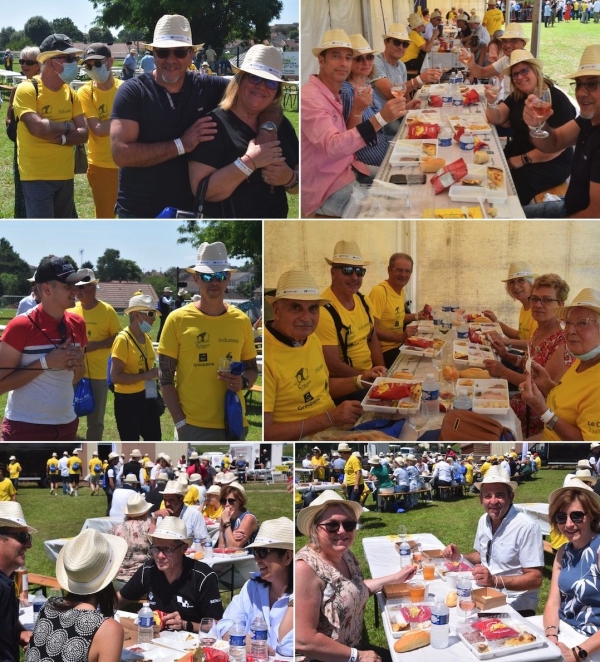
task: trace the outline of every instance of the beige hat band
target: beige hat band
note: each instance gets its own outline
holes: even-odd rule
[[[189,536],[181,534],[175,531],[169,530],[171,531],[164,531],[157,527],[153,534],[149,534],[149,537],[154,538],[165,539],[169,539],[188,540]],[[168,533],[168,538],[160,535],[161,533],[166,534]]]
[[[359,255],[343,254],[339,253],[333,255],[332,261],[338,259],[348,259],[360,261],[363,258]]]
[[[348,42],[344,41],[331,40],[323,43],[319,47],[320,49],[325,50],[335,46],[339,46],[352,49],[352,45]]]
[[[279,77],[281,76],[281,70],[270,67],[259,63],[253,62],[246,65],[250,68],[257,70],[265,71],[266,72]]]
[[[71,593],[85,595],[89,588],[90,583],[102,577],[109,569],[113,561],[113,552],[112,547],[108,546],[109,552],[107,561],[103,567],[96,573],[94,577],[87,578],[85,582],[79,582],[73,579],[72,575],[68,574],[71,572],[65,565],[65,572],[67,573],[69,580],[69,590]],[[77,593],[79,589],[82,593]]]
[[[191,47],[192,41],[190,37],[186,35],[169,34],[167,35],[161,35],[153,40],[157,43],[163,41],[182,41],[190,44]]]
[[[299,295],[302,294],[313,294],[318,296],[316,297],[320,297],[320,294],[317,289],[313,288],[287,288],[277,292],[277,297],[283,297],[284,295],[293,294]]]
[[[587,64],[583,65],[583,64],[578,67],[580,71],[584,70],[593,69],[595,70],[600,69],[600,62],[598,63]]]

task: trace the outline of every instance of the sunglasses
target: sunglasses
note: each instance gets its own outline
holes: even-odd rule
[[[156,311],[154,310],[151,310],[147,311],[139,311],[151,319],[154,319],[156,315]]]
[[[153,555],[157,556],[161,553],[166,557],[172,556],[175,550],[182,546],[182,543],[173,547],[167,547],[151,546],[150,551]]]
[[[57,325],[57,329],[60,335],[61,340],[61,344],[62,344],[67,341],[68,335],[68,331],[66,323],[63,318],[63,320]]]
[[[340,269],[344,275],[349,276],[354,273],[359,277],[363,277],[366,273],[366,268],[362,267],[344,266],[337,267],[333,267]]]
[[[401,47],[399,46],[405,47],[406,45],[406,43],[395,38],[392,38],[391,41],[395,47]]]
[[[163,49],[159,48],[153,50],[153,54],[160,59],[167,59],[171,53],[178,59],[183,59],[187,57],[191,49],[182,47],[183,48]]]
[[[237,500],[234,498],[223,498],[221,499],[220,500],[220,504],[223,505],[230,505],[232,506],[236,504]]]
[[[492,540],[489,540],[487,545],[486,556],[486,563],[488,564],[490,563],[492,547]]]
[[[38,64],[36,60],[30,60],[20,59],[19,62],[20,65],[23,65],[32,66],[36,64]]]
[[[571,88],[577,90],[581,89],[583,87],[588,92],[597,92],[600,87],[600,82],[589,83],[577,81],[570,83]]]
[[[22,545],[30,545],[32,542],[32,535],[28,533],[24,532],[0,532],[0,536],[1,535],[11,538],[17,541]]]
[[[91,61],[92,62],[85,62],[83,66],[87,69],[85,70],[91,71],[94,67],[98,68],[102,67],[105,62],[106,62],[108,58],[105,58],[101,60],[96,59]]]
[[[337,521],[331,520],[317,525],[325,528],[328,533],[337,533],[342,525],[344,531],[348,532],[356,530],[357,525],[357,521],[351,520]]]
[[[218,281],[219,282],[225,282],[227,279],[228,272],[217,272],[209,274],[206,273],[200,274],[200,279],[204,282]]]
[[[55,60],[64,59],[67,63],[71,63],[78,62],[79,58],[79,56],[73,56],[69,55],[67,56],[59,56],[51,59]]]
[[[578,524],[582,522],[586,515],[586,513],[582,511],[573,511],[570,513],[565,513],[560,511],[554,514],[554,521],[558,524],[565,524],[568,518],[570,518],[572,523]]]
[[[523,77],[529,74],[531,70],[531,68],[527,66],[519,70],[520,71],[515,71],[511,72],[511,76],[512,80],[516,80],[519,76],[523,76]]]
[[[259,85],[263,82],[269,90],[277,90],[279,86],[279,82],[277,81],[266,79],[254,74],[248,73],[247,78],[250,83],[254,85]]]
[[[264,560],[268,554],[276,550],[269,548],[253,548],[250,550],[253,555],[253,556],[257,557],[262,560]]]
[[[364,61],[371,62],[374,60],[374,54],[369,54],[365,55],[361,55],[354,58],[354,60],[358,63],[363,63]]]
[[[95,286],[96,285],[91,283],[87,283],[83,285],[79,285],[76,287],[80,290],[83,290],[86,286],[93,285]]]

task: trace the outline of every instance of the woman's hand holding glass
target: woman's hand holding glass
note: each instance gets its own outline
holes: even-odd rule
[[[280,163],[284,161],[279,139],[258,145],[252,138],[248,144],[246,154],[252,161],[257,169],[276,163]]]
[[[548,100],[548,105],[544,105],[540,106],[540,98],[535,94],[531,94],[526,98],[523,114],[523,119],[530,128],[535,127],[540,128],[553,114],[550,100]],[[530,134],[535,137],[533,130]]]
[[[501,86],[501,82],[499,76],[493,76],[489,78],[489,84],[485,86],[485,90],[484,93],[487,100],[491,109],[497,108],[497,102],[500,92]]]
[[[367,85],[362,89],[358,86],[355,87],[354,92],[353,103],[351,113],[362,116],[363,111],[367,108],[371,106],[373,100],[372,96],[373,92],[371,87]]]

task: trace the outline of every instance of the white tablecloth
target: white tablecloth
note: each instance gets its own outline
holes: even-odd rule
[[[107,533],[112,526],[123,522],[120,518],[102,517],[97,517],[95,518],[88,518],[84,523],[82,527],[81,532],[87,529],[93,529],[98,531],[102,533]]]
[[[515,503],[515,508],[520,511],[524,512],[537,522],[544,536],[549,535],[551,531],[551,525],[549,517],[549,503]]]
[[[337,483],[322,483],[315,485],[311,484],[299,485],[296,486],[296,490],[301,494],[311,489],[316,492],[320,492],[328,490],[342,490],[342,484],[335,482]]]

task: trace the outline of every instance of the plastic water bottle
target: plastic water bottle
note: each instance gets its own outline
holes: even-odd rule
[[[240,621],[236,620],[229,631],[229,656],[230,662],[246,662],[246,632]]]
[[[144,602],[142,608],[138,613],[138,644],[150,643],[154,636],[153,625],[153,612],[150,608],[149,602]]]
[[[192,548],[195,552],[203,550],[202,549],[202,542],[200,538],[194,538],[192,546]]]
[[[257,616],[252,622],[250,627],[251,639],[250,652],[255,661],[261,661],[266,662],[268,659],[268,630],[266,622],[261,616]]]
[[[409,544],[405,538],[399,546],[400,566],[402,568],[411,565],[411,549]]]
[[[462,72],[459,70],[457,70],[456,77],[456,83],[459,87],[463,84],[464,80]]]
[[[452,131],[449,126],[444,126],[440,131],[438,135],[438,147],[451,147],[452,143]]]
[[[458,394],[454,401],[453,406],[454,410],[472,410],[472,401],[468,394],[467,389],[459,389]]]
[[[472,599],[472,587],[471,580],[463,574],[459,574],[457,584],[457,600],[458,614],[464,616],[468,614],[474,606]]]
[[[429,372],[422,386],[422,400],[426,403],[428,412],[430,416],[439,413],[439,385],[435,379],[433,374]]]
[[[44,605],[47,599],[40,590],[32,597],[31,604],[33,605],[34,619],[34,624],[38,620],[39,614],[43,605]]]
[[[460,92],[460,88],[458,84],[457,78],[455,78],[452,86],[452,90],[453,106],[462,106],[463,102],[462,93]]]
[[[214,558],[213,557],[213,546],[212,541],[209,539],[203,543],[204,551],[204,558],[205,560]]]
[[[438,649],[448,648],[449,643],[449,609],[443,600],[437,600],[431,610],[430,643],[433,649]]]
[[[459,142],[459,146],[461,150],[466,151],[473,151],[474,147],[474,139],[472,134],[470,130],[465,130],[461,136]]]

